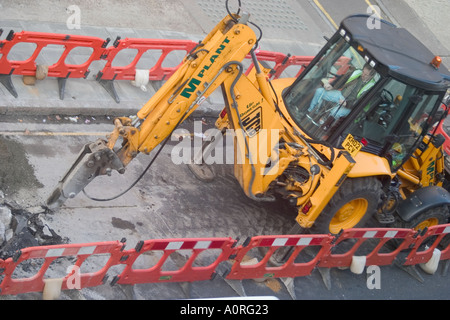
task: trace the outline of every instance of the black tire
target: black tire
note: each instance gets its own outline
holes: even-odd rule
[[[362,178],[347,178],[342,185],[329,202],[316,220],[314,224],[310,229],[311,232],[317,234],[336,234],[340,232],[341,226],[345,229],[361,227],[365,227],[375,213],[378,207],[382,192],[382,184],[376,177],[364,177]],[[352,207],[358,213],[351,217],[352,212],[345,214],[348,211],[352,211]],[[345,220],[345,216],[350,214],[349,219]],[[341,219],[334,218],[340,216],[345,215]]]
[[[429,226],[440,224],[444,224],[448,223],[449,218],[450,214],[449,210],[447,206],[439,206],[425,211],[421,214],[410,221],[406,222],[400,219],[396,222],[396,226],[400,228],[405,228],[418,230],[422,230],[426,227],[431,227]]]
[[[450,222],[450,212],[448,206],[441,206],[432,208],[425,211],[421,214],[407,223],[399,218],[395,224],[396,227],[401,228],[414,229],[418,231],[420,230],[423,231],[427,227],[440,224],[446,224]],[[446,235],[440,242],[439,246],[446,247],[450,242],[450,236]],[[426,239],[422,246],[431,245],[435,240],[437,236],[433,236],[428,239]],[[399,241],[398,245],[401,243]]]

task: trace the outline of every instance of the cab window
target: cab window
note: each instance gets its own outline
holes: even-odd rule
[[[394,170],[398,169],[402,164],[407,155],[415,149],[417,144],[430,125],[430,117],[438,103],[439,94],[427,93],[420,89],[403,83],[394,79],[390,79],[380,88],[379,88],[363,108],[360,113],[355,119],[343,132],[343,137],[349,133],[358,138],[363,138],[369,142],[369,147],[382,149],[386,146],[391,146],[387,152],[387,156]]]

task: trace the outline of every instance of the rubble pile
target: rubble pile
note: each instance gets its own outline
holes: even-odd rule
[[[68,239],[63,238],[56,233],[51,227],[52,218],[49,214],[49,210],[41,206],[26,208],[21,208],[16,202],[5,199],[4,193],[0,190],[0,259],[4,260],[13,256],[16,251],[27,247],[51,245],[67,243]]]

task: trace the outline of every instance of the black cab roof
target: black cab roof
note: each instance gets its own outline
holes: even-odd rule
[[[364,49],[362,55],[376,62],[375,67],[379,73],[389,74],[393,77],[410,84],[428,90],[446,91],[450,86],[450,72],[442,63],[437,70],[430,62],[436,57],[430,50],[408,31],[403,28],[399,28],[392,24],[384,20],[371,21],[375,18],[368,15],[354,15],[342,20],[340,30],[344,29],[352,44],[355,48]]]

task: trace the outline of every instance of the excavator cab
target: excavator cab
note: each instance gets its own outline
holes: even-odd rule
[[[433,55],[428,49],[406,30],[381,20],[377,28],[369,28],[366,15],[354,15],[343,20],[339,29],[319,53],[305,71],[283,95],[287,111],[297,126],[311,139],[327,142],[336,148],[342,148],[344,140],[350,135],[357,142],[362,142],[362,150],[387,159],[393,173],[397,171],[413,153],[437,119],[440,104],[449,85],[449,72],[440,63],[440,58]]]

